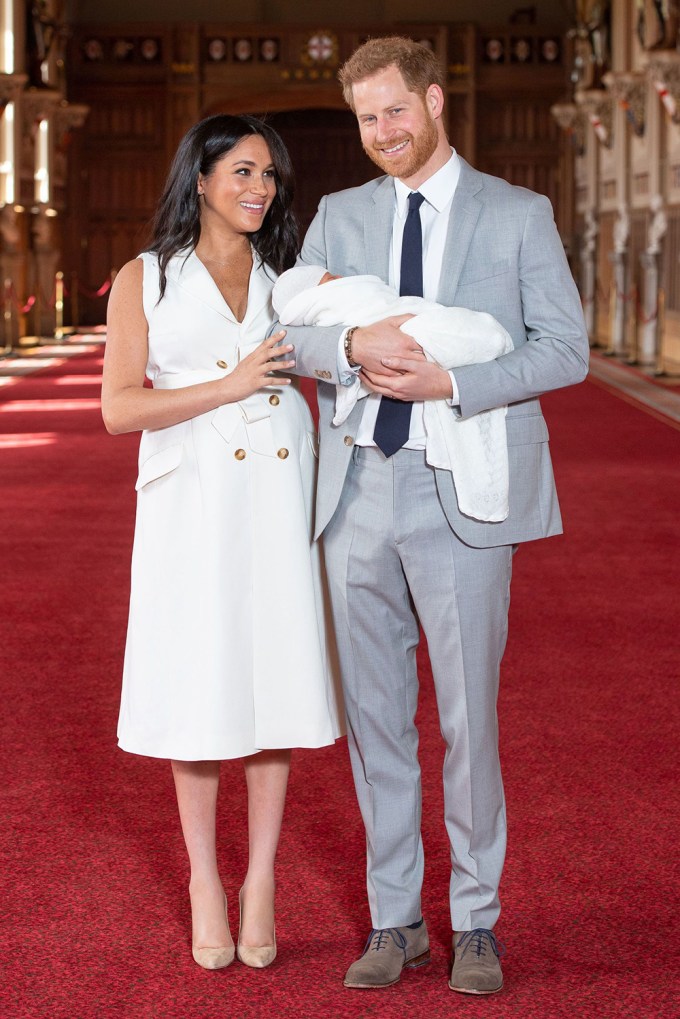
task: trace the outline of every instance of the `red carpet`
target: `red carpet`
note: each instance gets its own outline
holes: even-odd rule
[[[278,911],[279,958],[270,970],[253,972],[237,963],[222,973],[205,973],[191,961],[186,863],[167,764],[126,756],[114,743],[126,616],[137,436],[107,437],[96,408],[98,355],[71,358],[63,365],[0,388],[0,463],[3,515],[0,537],[3,786],[1,790],[3,891],[0,1014],[13,1019],[115,1017],[178,1019],[329,1017],[352,1019],[449,1016],[551,1019],[677,1016],[677,904],[678,470],[679,432],[590,383],[544,400],[568,535],[524,547],[516,557],[510,638],[503,674],[500,712],[510,831],[499,936],[507,943],[506,990],[493,999],[466,998],[447,990],[448,924],[446,910],[447,863],[439,782],[442,752],[425,658],[420,715],[427,866],[424,905],[433,943],[433,962],[382,993],[344,991],[341,976],[368,934],[362,829],[353,797],[345,746],[296,754],[280,853]],[[241,764],[225,764],[220,810],[222,871],[230,896],[231,919],[245,864],[245,794]]]

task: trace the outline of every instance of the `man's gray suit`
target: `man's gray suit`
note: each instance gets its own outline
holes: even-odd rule
[[[420,780],[417,758],[415,655],[419,621],[427,636],[434,674],[442,733],[447,745],[444,772],[446,822],[452,848],[451,904],[453,929],[492,928],[499,912],[498,887],[505,849],[505,814],[497,746],[496,702],[499,667],[505,644],[512,546],[562,531],[548,447],[548,430],[537,398],[541,393],[581,381],[587,373],[588,345],[580,304],[547,199],[477,171],[463,161],[452,205],[437,302],[492,313],[510,333],[515,349],[494,361],[455,369],[462,417],[507,404],[511,512],[503,523],[481,523],[459,513],[451,473],[426,467],[423,453],[403,449],[389,461],[389,477],[379,451],[355,448],[354,440],[364,405],[359,403],[342,427],[332,426],[338,367],[339,328],[288,328],[288,339],[295,345],[296,373],[323,380],[319,388],[320,455],[315,533],[324,533],[332,601],[344,675],[353,772],[367,833],[369,898],[374,928],[401,926],[419,920],[423,860],[420,839]],[[324,265],[335,275],[374,274],[386,281],[394,210],[394,180],[386,177],[324,198],[306,237],[300,261]],[[450,526],[441,528],[442,508]]]

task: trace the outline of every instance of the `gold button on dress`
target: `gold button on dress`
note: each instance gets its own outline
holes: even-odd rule
[[[289,453],[288,449],[284,448],[282,448],[278,450],[277,456],[281,459],[285,459],[288,457]]]
[[[246,458],[246,453],[244,449],[240,448],[235,451],[234,455],[236,459],[240,461]]]

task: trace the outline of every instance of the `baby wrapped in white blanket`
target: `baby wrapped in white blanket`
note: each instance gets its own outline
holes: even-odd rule
[[[464,365],[489,361],[513,349],[510,335],[490,314],[457,307],[445,307],[419,297],[400,296],[377,276],[330,277],[322,266],[297,266],[283,273],[274,286],[272,300],[281,324],[316,326],[351,325],[366,326],[390,316],[414,314],[400,327],[421,345],[427,359],[447,370]],[[451,471],[461,512],[475,519],[492,522],[504,520],[508,514],[508,457],[504,407],[482,412],[464,420],[457,416],[445,399],[425,401],[423,417],[426,435],[426,459],[431,466]],[[337,426],[345,421],[358,400],[370,393],[357,375],[349,384],[336,386],[336,410],[332,425]]]

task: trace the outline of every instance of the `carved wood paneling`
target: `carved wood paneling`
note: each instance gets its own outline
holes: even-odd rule
[[[477,166],[482,170],[504,178],[512,183],[546,194],[556,208],[561,200],[559,189],[559,165],[560,143],[559,130],[550,112],[553,96],[530,96],[523,94],[504,96],[482,94],[477,101],[477,131],[478,143]]]
[[[166,100],[165,93],[157,91],[144,91],[136,88],[129,90],[112,90],[89,92],[92,106],[88,124],[87,137],[91,147],[95,148],[105,142],[107,148],[137,148],[141,146],[158,147],[163,145],[164,137],[163,118]]]
[[[317,210],[320,199],[325,194],[364,183],[377,175],[377,168],[362,151],[354,115],[349,110],[304,110],[272,114],[267,120],[281,135],[288,148],[295,169],[297,185],[295,203],[295,210],[303,236]]]

